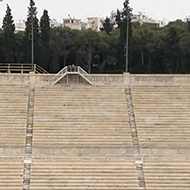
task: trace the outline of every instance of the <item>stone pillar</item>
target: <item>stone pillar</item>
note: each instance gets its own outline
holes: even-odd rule
[[[29,77],[29,85],[30,87],[34,87],[35,83],[35,72],[30,72],[29,75],[30,79]]]
[[[123,82],[125,87],[129,86],[130,84],[130,73],[129,72],[125,72],[124,74],[123,72]]]

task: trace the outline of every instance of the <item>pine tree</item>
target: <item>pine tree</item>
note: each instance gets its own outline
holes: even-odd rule
[[[3,34],[3,50],[4,58],[5,62],[14,62],[15,56],[15,42],[14,35],[15,27],[12,14],[11,15],[11,10],[8,4],[7,3],[7,7],[6,14],[3,20],[3,25],[2,27],[4,31]]]
[[[32,25],[32,19],[33,21],[33,34],[34,40],[34,63],[38,63],[39,59],[39,29],[38,20],[36,14],[37,16],[37,13],[34,1],[32,0],[30,0],[30,6],[28,7],[28,11],[27,20],[25,24],[26,26],[25,31],[25,35],[23,45],[25,58],[24,61],[30,63],[31,61],[31,43]]]
[[[166,36],[164,40],[164,48],[165,56],[163,60],[165,64],[165,72],[170,74],[174,73],[178,73],[178,72],[180,65],[181,57],[181,53],[180,40],[181,38],[179,34],[178,30],[175,26],[171,26],[168,30]]]
[[[106,34],[110,35],[114,28],[115,23],[111,22],[111,21],[107,16],[106,19],[103,21],[102,22],[103,27],[99,29],[102,31],[105,31],[106,33]]]
[[[50,20],[48,15],[48,11],[46,10],[44,10],[43,14],[40,20],[40,24],[41,38],[41,50],[40,63],[39,63],[41,67],[45,69],[46,70],[50,69],[49,68],[49,42],[50,38],[49,34],[50,28]]]

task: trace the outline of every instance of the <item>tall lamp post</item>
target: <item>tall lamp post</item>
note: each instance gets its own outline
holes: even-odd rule
[[[36,7],[33,7],[32,5],[31,10],[31,57],[32,69],[32,73],[34,70],[34,14],[36,10]]]
[[[128,43],[129,39],[129,12],[127,9],[127,25],[126,38],[126,72],[128,72],[128,61],[129,47],[129,41]]]
[[[33,6],[31,11],[32,13],[31,17],[32,15],[31,22],[32,22],[31,25],[32,26],[31,31],[31,38],[32,36],[31,41],[31,56],[32,70],[33,73],[34,69],[34,38],[33,23],[33,19],[34,9]]]

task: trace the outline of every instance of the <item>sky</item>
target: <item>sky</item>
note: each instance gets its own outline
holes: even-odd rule
[[[104,18],[109,17],[112,10],[116,11],[117,9],[121,10],[123,8],[123,4],[124,0],[65,0],[34,0],[38,12],[37,16],[39,20],[42,15],[44,9],[48,10],[48,13],[51,19],[55,19],[61,23],[63,18],[68,18],[68,13],[73,18],[81,19],[84,21],[87,17],[91,17],[91,16]],[[164,20],[165,22],[172,21],[178,19],[182,19],[182,20],[190,15],[190,0],[179,0],[181,1],[173,0],[129,0],[130,6],[133,10],[133,14],[136,13],[141,12],[146,15],[154,19],[159,20]],[[2,21],[6,11],[6,4],[9,4],[10,8],[11,8],[14,21],[17,22],[20,20],[26,20],[28,8],[30,0],[4,0],[1,2],[0,0],[0,26],[2,26]]]

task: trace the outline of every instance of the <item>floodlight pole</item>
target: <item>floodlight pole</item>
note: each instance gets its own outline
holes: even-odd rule
[[[127,9],[127,25],[126,38],[126,72],[128,72],[128,60],[129,48],[128,46],[129,42],[128,44],[129,38],[129,12]]]
[[[31,21],[32,21],[31,25],[32,25],[31,31],[32,35],[31,38],[32,36],[31,43],[31,56],[32,70],[33,73],[34,69],[34,34],[33,27],[34,29],[33,24],[33,19],[34,9],[33,6],[31,10],[32,14],[31,17],[32,15]]]

